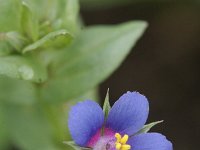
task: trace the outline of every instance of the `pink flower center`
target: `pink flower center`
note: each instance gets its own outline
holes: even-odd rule
[[[99,130],[98,130],[96,134],[91,138],[87,145],[88,147],[95,148],[93,147],[97,144],[98,140],[99,142],[102,136],[101,133],[101,129]],[[114,133],[111,129],[105,128],[104,131],[104,136],[102,137],[111,138],[115,137],[115,131]]]
[[[87,147],[89,147],[93,149],[94,150],[130,150],[131,148],[132,147],[128,144],[127,144],[129,137],[127,134],[122,135],[119,133],[115,133],[111,130],[107,128],[105,128],[104,130],[104,134],[102,137],[101,133],[101,129],[97,131],[97,132],[90,140],[87,145]]]

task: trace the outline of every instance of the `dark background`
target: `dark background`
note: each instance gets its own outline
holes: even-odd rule
[[[160,120],[166,120],[161,124],[156,126],[152,131],[160,132],[167,136],[174,144],[174,150],[195,150],[199,149],[200,131],[200,93],[199,89],[200,81],[200,64],[200,43],[199,39],[200,35],[200,6],[196,3],[136,3],[123,6],[93,9],[82,9],[81,13],[86,25],[103,24],[114,24],[132,20],[144,20],[148,21],[149,25],[148,29],[127,58],[118,70],[100,86],[101,99],[104,99],[107,89],[110,88],[110,95],[112,103],[127,91],[138,91],[146,96],[150,102],[150,115],[148,121],[149,122]]]

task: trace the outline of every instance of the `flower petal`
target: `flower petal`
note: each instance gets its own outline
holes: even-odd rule
[[[136,150],[173,150],[172,143],[166,139],[167,138],[163,135],[158,133],[145,133],[141,134],[134,136],[133,137],[129,139],[128,144],[132,145],[131,146],[131,149]]]
[[[145,96],[144,96],[137,92],[127,92],[127,93],[121,96],[118,101],[114,104],[109,113],[106,124],[106,127],[111,129],[117,132],[124,133],[131,135],[135,133],[140,129],[142,128],[146,121],[148,116],[149,108],[149,104]]]
[[[101,108],[97,103],[90,100],[87,100],[83,102],[80,102],[76,105],[71,108],[69,115],[68,123],[69,129],[73,139],[77,145],[82,146],[86,146],[91,137],[101,128],[104,122],[104,117],[103,112]]]

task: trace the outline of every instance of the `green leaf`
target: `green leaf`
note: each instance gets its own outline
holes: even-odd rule
[[[108,115],[111,108],[109,100],[109,89],[108,89],[104,103],[103,108],[103,110],[105,118],[106,119]]]
[[[153,127],[158,124],[163,122],[163,120],[159,121],[158,121],[145,125],[143,125],[145,126],[134,135],[138,134],[145,133],[146,133]]]
[[[27,106],[5,105],[4,113],[6,116],[7,127],[9,128],[9,133],[12,139],[12,142],[18,147],[23,150],[57,150],[53,143],[53,139],[51,133],[49,125],[42,111],[37,105],[29,106],[28,106]]]
[[[81,147],[77,145],[72,141],[65,141],[62,143],[69,145],[70,146],[75,150],[93,150],[90,148]]]
[[[0,18],[0,32],[8,32],[12,30],[19,31],[20,27],[20,13],[19,13],[21,9],[20,0],[0,0],[0,15],[1,13]]]
[[[81,101],[88,99],[89,99],[93,100],[97,102],[99,100],[99,96],[98,89],[96,86],[95,88],[93,88],[81,95],[80,95],[77,97],[69,101],[68,102],[68,103],[71,102],[73,106],[74,105],[78,102]]]
[[[59,17],[58,11],[61,11],[63,14],[63,10],[62,7],[64,7],[64,4],[62,4],[66,1],[64,0],[28,0],[28,1],[33,8],[34,9],[34,13],[36,13],[39,18],[39,20],[43,20],[42,21],[46,20],[50,21],[50,22]]]
[[[52,42],[56,40],[56,38],[62,37],[64,36],[67,41],[69,39],[67,38],[72,38],[73,36],[66,30],[62,29],[62,30],[55,31],[48,34],[39,40],[34,43],[30,45],[29,45],[23,49],[23,53],[27,53],[26,52],[35,50],[40,47],[47,43],[48,42]]]
[[[23,37],[20,33],[16,32],[9,32],[5,34],[6,38],[5,40],[9,42],[8,43],[16,49],[16,50],[21,51],[23,47],[27,41],[26,41],[25,37]]]
[[[66,0],[65,11],[63,18],[62,18],[64,22],[63,27],[67,28],[69,31],[75,34],[80,30],[79,21],[79,9],[80,11],[79,1],[77,0]]]
[[[11,31],[13,32],[1,33],[0,34],[0,56],[3,56],[8,54],[12,52],[14,49],[18,51],[21,51],[22,48],[25,44],[27,42],[25,38],[19,33],[15,31]]]
[[[31,9],[28,5],[28,4],[23,1],[22,0],[22,4],[21,19],[21,28],[22,32],[26,35],[31,39],[34,41],[38,38],[38,21],[36,17],[36,15],[35,17]]]
[[[109,112],[111,108],[109,100],[109,90],[108,88],[107,92],[104,102],[103,108],[104,116],[104,123],[105,123],[108,116]],[[105,131],[104,128],[105,130],[105,126],[104,125],[101,129],[101,135],[104,135],[104,131]]]
[[[54,66],[50,69],[55,71],[51,73],[51,81],[47,82],[44,86],[42,90],[42,94],[44,98],[49,101],[62,102],[67,100],[72,99],[83,93],[96,86],[107,78],[122,62],[136,43],[143,33],[147,25],[146,22],[140,21],[134,21],[114,26],[102,26],[90,27],[86,29],[75,39],[73,44],[69,48],[62,50],[56,59],[55,57]]]
[[[4,42],[0,41],[0,57],[3,56],[9,55],[12,51],[10,47],[9,46],[8,42]]]
[[[33,81],[39,83],[44,82],[47,78],[47,73],[46,68],[41,65],[38,61],[29,57],[15,56],[5,56],[0,59],[0,75],[4,75],[9,77],[14,78]]]
[[[29,82],[21,80],[13,79],[8,77],[4,77],[0,76],[0,101],[1,101],[5,103],[12,104],[25,105],[29,105],[33,104],[37,100],[36,95],[36,90],[34,86]]]
[[[0,149],[5,150],[7,149],[9,144],[8,143],[9,135],[8,137],[7,127],[6,125],[4,116],[3,111],[2,112],[4,106],[3,105],[2,101],[0,101]]]

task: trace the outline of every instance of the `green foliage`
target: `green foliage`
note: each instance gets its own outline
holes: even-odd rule
[[[111,108],[109,100],[109,89],[108,89],[105,99],[103,107],[103,110],[105,118],[106,119],[108,115]]]
[[[23,37],[20,33],[16,32],[7,32],[6,34],[5,32],[5,37],[4,42],[8,42],[15,50],[20,51],[23,47],[25,45],[26,41],[25,37]]]
[[[97,99],[97,93],[98,85],[106,79],[122,62],[136,43],[143,33],[147,25],[145,21],[132,21],[116,25],[106,25],[87,27],[81,29],[82,25],[79,13],[79,5],[78,0],[8,0],[0,0],[0,96],[0,149],[8,149],[14,145],[22,150],[62,150],[66,148],[62,141],[70,139],[66,124],[68,107],[75,102],[87,98],[92,98]],[[109,106],[107,102],[104,108],[105,113],[108,113]]]
[[[10,106],[6,106],[6,109],[4,113],[6,118],[8,131],[9,129],[10,136],[15,144],[19,146],[20,148],[28,150],[56,150],[55,146],[52,145],[53,141],[54,140],[50,138],[52,137],[50,134],[49,125],[45,118],[44,117],[42,112],[37,106],[25,107],[21,106],[9,105]],[[14,129],[13,127],[14,124]]]
[[[26,35],[28,35],[26,36],[34,41],[38,38],[38,21],[36,17],[34,15],[32,11],[28,5],[29,4],[26,4],[23,0],[22,2],[21,6],[22,4],[21,19],[21,31]]]
[[[81,147],[77,145],[72,141],[65,141],[62,143],[66,144],[70,146],[75,150],[93,150],[91,148],[87,148]]]
[[[5,75],[9,77],[25,80],[28,80],[40,83],[40,82],[44,82],[47,78],[47,73],[46,68],[45,68],[40,64],[36,61],[38,60],[31,57],[16,56],[12,55],[14,56],[6,56],[1,58],[0,61],[0,75]]]
[[[64,24],[63,26],[69,30],[73,33],[76,34],[78,31],[79,33],[80,24],[77,24],[79,17],[79,9],[80,9],[78,4],[78,0],[67,0],[65,6],[66,4],[66,8],[63,16]]]
[[[48,33],[48,34],[39,40],[25,47],[22,51],[24,53],[29,52],[27,51],[32,51],[38,49],[46,44],[46,43],[51,42],[55,42],[56,38],[58,38],[64,36],[66,39],[74,37],[66,30],[64,29],[62,30],[60,30]],[[65,42],[67,42],[66,40]]]
[[[33,105],[36,101],[36,90],[35,86],[31,83],[26,81],[14,79],[6,77],[0,77],[0,93],[1,91],[0,98],[1,102],[8,103],[8,104],[21,105]],[[2,104],[3,106],[3,103]]]
[[[54,65],[56,72],[52,72],[52,77],[44,86],[42,90],[43,97],[47,100],[56,102],[63,101],[73,98],[78,95],[85,92],[90,89],[94,87],[100,83],[108,77],[121,63],[130,51],[132,47],[136,42],[142,34],[146,26],[146,23],[141,21],[134,22],[130,22],[118,25],[119,26],[103,26],[89,27],[82,31],[78,37],[74,39],[74,42],[66,49],[61,50],[56,59]],[[52,95],[56,95],[57,101],[53,99]],[[63,92],[63,88],[69,92]]]
[[[0,57],[3,56],[9,55],[12,51],[13,50],[10,50],[7,42],[1,42],[0,40]]]
[[[8,132],[7,127],[5,123],[5,119],[3,115],[3,106],[1,100],[0,102],[0,149],[4,150],[5,149],[6,150],[8,147],[8,135],[7,130]]]
[[[144,125],[144,127],[135,134],[147,133],[152,127],[153,127],[158,124],[162,123],[164,121],[162,120],[160,121],[158,121],[150,123],[146,125]]]
[[[108,88],[107,92],[104,102],[103,108],[104,116],[104,124],[106,123],[106,120],[110,111],[111,108],[109,100],[109,90]],[[104,135],[105,127],[106,126],[103,126],[101,129],[101,135]]]
[[[20,29],[20,20],[21,14],[19,13],[21,10],[20,0],[0,0],[0,15],[1,13],[0,18],[0,32],[17,31],[15,30],[19,31]]]

